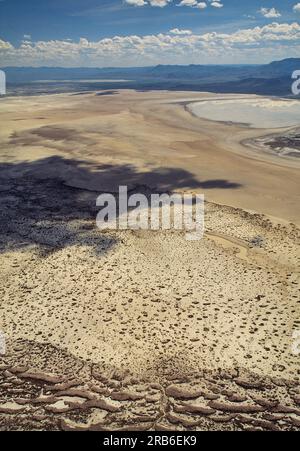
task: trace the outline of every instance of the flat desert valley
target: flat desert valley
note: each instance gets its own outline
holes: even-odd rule
[[[2,98],[0,104],[0,250],[1,280],[0,325],[2,344],[0,360],[0,429],[5,430],[17,429],[44,430],[300,430],[300,367],[299,236],[300,213],[299,166],[299,135],[296,125],[265,129],[255,124],[236,123],[229,118],[219,121],[199,117],[194,104],[209,101],[259,101],[257,96],[157,91],[143,92],[122,90],[111,91]],[[205,195],[205,235],[201,241],[187,241],[183,230],[99,230],[96,226],[96,197],[102,193],[117,193],[119,185],[127,185],[131,193],[197,193]]]

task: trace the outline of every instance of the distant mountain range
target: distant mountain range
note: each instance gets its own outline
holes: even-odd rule
[[[68,90],[72,91],[81,90],[131,88],[141,90],[149,90],[153,89],[209,91],[223,93],[248,93],[281,96],[291,96],[292,72],[300,69],[300,58],[291,58],[264,65],[189,65],[185,66],[175,65],[161,65],[149,67],[115,68],[72,68],[50,67],[5,67],[1,69],[6,72],[8,87],[23,86],[34,83],[35,89],[41,91],[49,89],[45,85],[46,80],[52,84],[52,91],[55,91],[55,82],[60,82],[57,90]],[[125,80],[120,86],[120,79]],[[90,81],[86,83],[81,80]],[[101,79],[106,81],[101,83]]]

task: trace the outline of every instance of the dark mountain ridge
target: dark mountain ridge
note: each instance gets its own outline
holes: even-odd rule
[[[160,65],[147,67],[111,68],[94,68],[78,67],[74,68],[52,67],[5,67],[1,68],[6,72],[8,86],[43,83],[47,81],[51,83],[60,82],[60,91],[63,87],[62,83],[65,83],[65,89],[74,91],[76,83],[81,85],[76,87],[80,90],[93,89],[106,89],[130,88],[137,89],[202,90],[218,92],[233,92],[288,96],[291,95],[292,73],[296,70],[300,70],[300,58],[289,58],[281,61],[276,61],[263,65]],[[85,89],[83,80],[89,81]],[[120,79],[127,80],[120,85]],[[106,82],[101,84],[101,79]],[[97,80],[93,85],[93,80]],[[71,83],[74,89],[71,89]]]

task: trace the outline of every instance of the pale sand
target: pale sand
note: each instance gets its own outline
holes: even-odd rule
[[[185,109],[186,102],[213,96],[213,94],[121,91],[115,95],[102,97],[91,93],[79,96],[69,94],[1,100],[0,107],[1,210],[0,241],[1,286],[0,327],[7,336],[7,352],[0,367],[4,385],[0,393],[0,423],[4,429],[121,429],[298,429],[300,422],[299,395],[299,356],[292,352],[293,332],[300,329],[298,269],[299,261],[299,228],[291,223],[299,224],[299,161],[281,158],[247,148],[240,142],[272,132],[204,121],[194,117]],[[152,190],[206,193],[206,238],[197,242],[186,242],[184,233],[170,231],[148,232],[144,231],[100,232],[95,228],[95,196],[103,191],[114,192],[121,183],[149,194]]]

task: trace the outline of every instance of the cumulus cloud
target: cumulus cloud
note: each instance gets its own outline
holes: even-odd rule
[[[175,28],[171,30],[170,31],[171,34],[180,35],[191,35],[192,33],[192,31],[190,30],[186,30]]]
[[[224,5],[219,1],[212,1],[211,3],[211,7],[212,6],[216,8],[223,8]]]
[[[0,55],[1,65],[48,66],[119,66],[150,65],[162,63],[171,64],[193,64],[224,62],[256,62],[260,58],[264,61],[266,57],[275,59],[288,56],[296,56],[300,54],[300,24],[296,22],[292,24],[275,22],[264,26],[238,30],[233,33],[223,33],[213,32],[201,34],[196,34],[186,30],[174,29],[169,32],[152,35],[139,36],[135,35],[106,38],[95,42],[82,38],[77,42],[65,40],[38,41],[34,42],[24,41],[18,47],[14,47],[11,43],[0,40]]]
[[[195,6],[197,3],[197,1],[195,0],[182,0],[179,4],[179,6]]]
[[[224,5],[220,2],[222,1],[209,0],[205,1],[191,0],[181,0],[178,6],[182,6],[200,9],[205,9],[209,6],[211,6],[215,8],[223,8]]]
[[[126,3],[130,5],[139,7],[144,6],[150,4],[151,6],[158,7],[164,7],[173,0],[125,0]]]
[[[281,13],[275,8],[266,8],[262,7],[260,10],[260,13],[266,18],[272,18],[272,19],[281,17]]]
[[[126,3],[130,5],[139,7],[144,6],[148,3],[147,2],[143,0],[125,0]]]
[[[6,42],[0,39],[0,55],[1,53],[2,52],[8,50],[12,50],[15,48],[8,42]]]
[[[216,7],[222,7],[221,3],[217,1],[213,1],[209,0],[207,1],[187,0],[181,0],[178,6],[185,7],[189,7],[199,9],[206,9],[208,6],[208,1],[210,5]]]
[[[173,0],[148,0],[151,6],[158,7],[164,7]]]
[[[221,8],[224,6],[221,2],[221,0],[208,0],[204,1],[194,0],[182,0],[175,4],[179,6],[189,7],[197,9],[206,9],[209,5],[215,8]],[[155,7],[160,7],[162,8],[173,2],[175,0],[125,0],[126,3],[132,6],[140,7],[148,5]]]
[[[203,9],[207,8],[207,4],[204,2],[198,2],[198,3],[196,2],[195,8],[202,9]]]
[[[298,4],[295,4],[293,8],[294,12],[299,13],[300,13],[300,3],[296,3]]]

